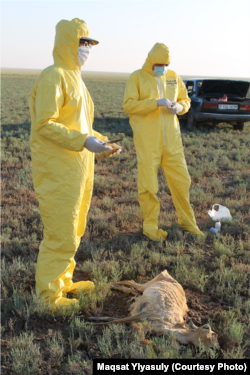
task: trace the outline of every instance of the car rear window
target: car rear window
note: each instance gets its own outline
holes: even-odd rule
[[[199,90],[202,85],[203,81],[197,81],[197,93],[199,93]]]

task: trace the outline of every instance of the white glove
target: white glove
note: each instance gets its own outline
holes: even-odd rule
[[[157,105],[160,106],[164,106],[170,108],[172,104],[172,101],[166,98],[162,98],[162,99],[157,100]]]
[[[168,108],[169,113],[174,114],[176,114],[183,111],[183,106],[180,104],[176,102],[171,102],[173,103],[171,108]]]
[[[88,137],[85,142],[84,147],[91,152],[96,153],[103,153],[103,152],[112,150],[112,147],[104,144],[103,141],[98,138],[94,136],[88,136]]]

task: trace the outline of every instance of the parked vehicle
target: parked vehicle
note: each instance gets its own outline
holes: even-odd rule
[[[234,129],[243,130],[244,123],[250,121],[250,82],[246,81],[227,80],[217,79],[204,79],[194,79],[184,80],[191,102],[191,106],[189,112],[182,116],[178,116],[180,120],[185,119],[189,128],[191,128],[198,123],[207,122],[212,122],[216,124],[223,122],[233,125]]]

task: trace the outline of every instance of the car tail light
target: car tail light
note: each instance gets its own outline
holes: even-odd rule
[[[250,111],[250,105],[246,105],[242,104],[240,106],[240,110],[249,111]]]
[[[207,102],[209,103],[204,103],[203,105],[203,109],[210,109],[208,110],[212,109],[216,109],[218,108],[218,104],[213,102]]]

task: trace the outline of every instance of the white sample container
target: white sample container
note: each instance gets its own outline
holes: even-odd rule
[[[215,228],[219,233],[221,230],[221,223],[220,222],[216,222],[215,224]]]

